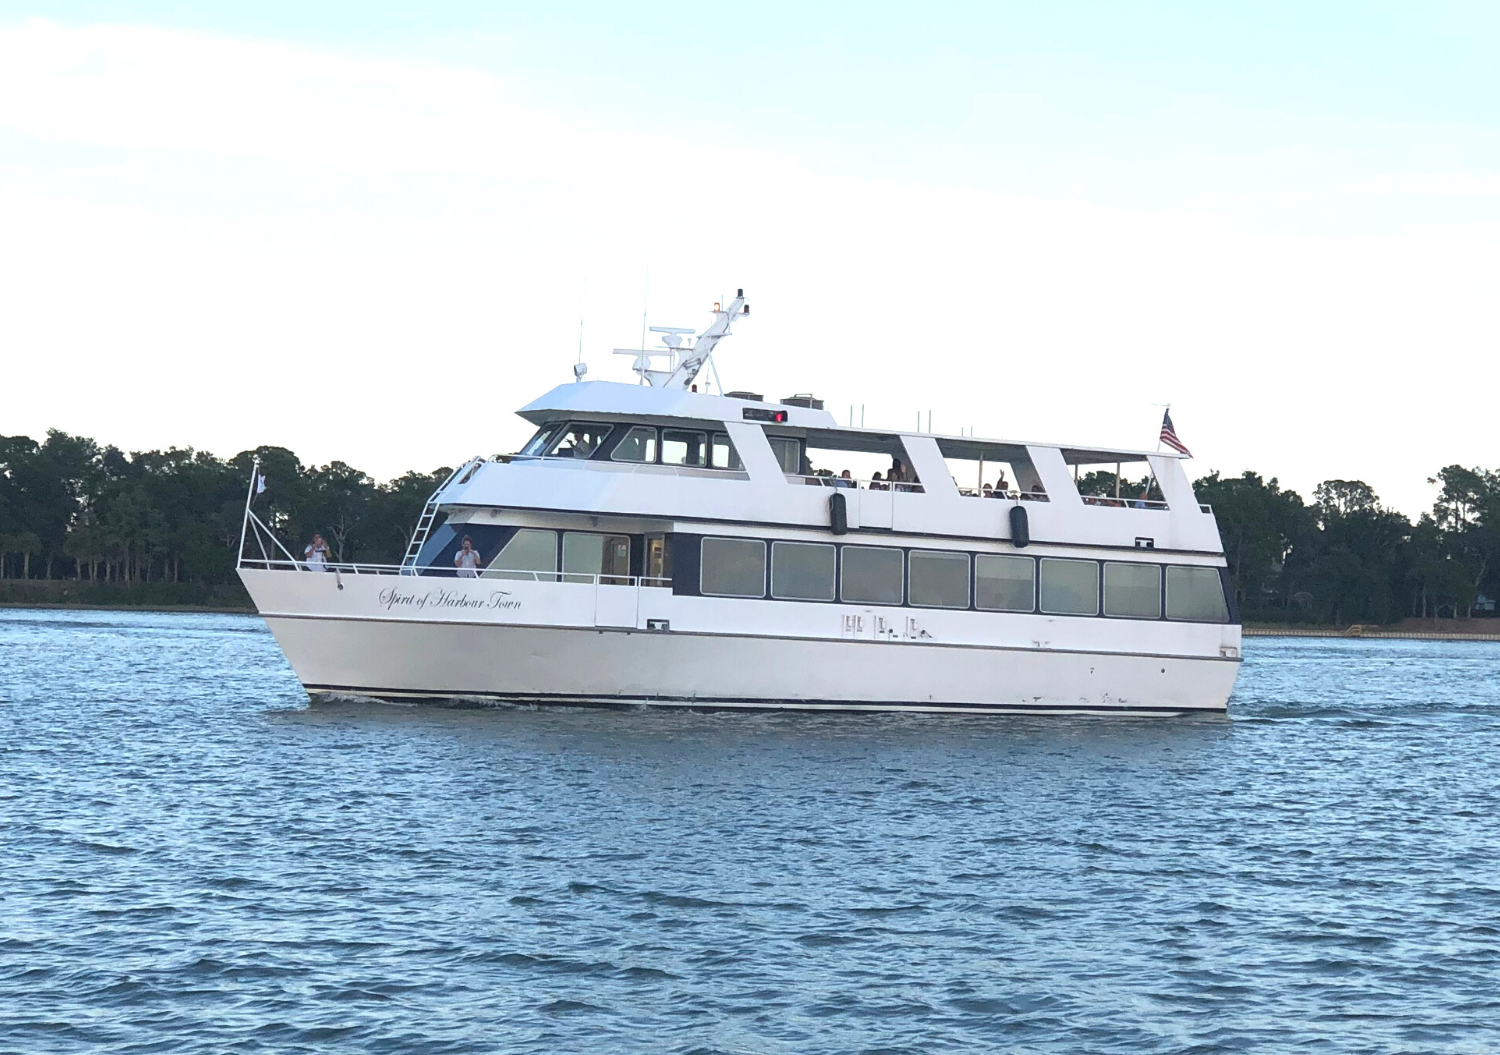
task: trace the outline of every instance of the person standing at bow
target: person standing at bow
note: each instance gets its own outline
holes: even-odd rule
[[[481,561],[481,554],[473,548],[471,538],[465,534],[462,541],[460,550],[455,554],[454,562],[457,578],[478,578],[478,571]]]
[[[306,570],[318,572],[325,571],[329,552],[328,547],[321,534],[314,532],[311,542],[304,550],[304,561]]]

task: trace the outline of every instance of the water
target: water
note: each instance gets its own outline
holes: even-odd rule
[[[1252,639],[1230,720],[1093,720],[706,714],[564,710],[457,711],[345,705],[310,708],[260,620],[241,616],[0,611],[0,1050],[148,1052],[1156,1052],[1253,1050],[1491,1052],[1500,1046],[1500,644]]]

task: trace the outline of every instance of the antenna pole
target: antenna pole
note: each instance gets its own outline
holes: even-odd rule
[[[649,266],[646,270],[645,281],[645,286],[643,292],[643,304],[642,325],[640,346],[643,353],[645,350],[645,344],[647,325],[647,318],[649,298]]]

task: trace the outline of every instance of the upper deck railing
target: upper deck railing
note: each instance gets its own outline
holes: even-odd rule
[[[926,492],[921,482],[855,479],[815,474],[785,474],[789,482],[800,482],[812,486],[878,491],[894,491],[919,494]],[[1014,490],[982,492],[972,488],[959,487],[960,496],[1007,499],[1013,501],[1038,502],[1049,502],[1051,498],[1043,491],[1022,491]],[[1165,503],[1154,503],[1161,508],[1166,508]]]
[[[472,581],[527,581],[650,587],[671,587],[672,578],[656,576],[636,576],[560,571],[547,572],[528,569],[487,568],[478,570],[445,567],[440,565],[411,567],[396,565],[355,562],[314,562],[245,558],[239,562],[242,567],[341,575],[420,576]]]

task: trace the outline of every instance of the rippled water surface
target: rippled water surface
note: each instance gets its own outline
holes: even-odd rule
[[[668,713],[592,710],[449,710],[340,705],[311,708],[262,623],[246,616],[0,611],[0,1050],[470,1052],[1155,1052],[1249,1050],[1495,1052],[1500,1039],[1500,644],[1252,639],[1229,720],[1108,720]]]

